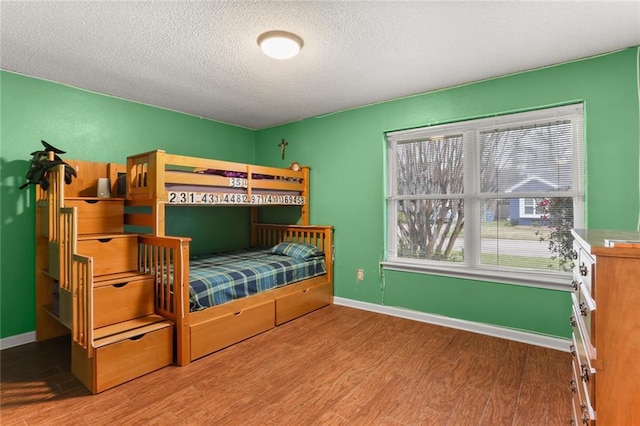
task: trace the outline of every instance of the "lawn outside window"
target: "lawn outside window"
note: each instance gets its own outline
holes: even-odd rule
[[[581,228],[584,222],[583,111],[582,103],[565,106],[387,133],[387,227],[385,268],[552,288],[568,288],[571,265],[565,237],[572,227]]]

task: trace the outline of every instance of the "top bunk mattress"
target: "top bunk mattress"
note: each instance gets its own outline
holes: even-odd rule
[[[234,252],[190,257],[190,310],[195,311],[204,309],[265,291],[324,274],[327,272],[323,253],[319,252],[310,257],[303,258],[271,253],[273,249],[254,249]]]

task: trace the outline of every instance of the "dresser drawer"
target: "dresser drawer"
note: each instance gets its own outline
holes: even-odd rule
[[[570,349],[572,362],[575,367],[575,371],[578,383],[582,385],[585,393],[589,396],[589,400],[593,402],[594,401],[595,391],[596,370],[592,366],[590,359],[585,347],[576,336],[574,333],[572,336],[573,342]]]
[[[586,333],[586,327],[584,324],[582,317],[575,306],[573,306],[573,313],[570,321],[572,328],[572,336],[573,340],[572,349],[572,355],[575,353],[580,363],[584,362],[588,364],[589,370],[595,373],[595,369],[593,367],[593,363],[597,358],[597,351],[589,337]]]
[[[572,302],[575,312],[581,320],[582,330],[585,339],[591,344],[595,341],[595,317],[594,313],[596,309],[596,303],[586,291],[585,287],[582,283],[578,289],[578,291],[571,294]]]
[[[573,270],[574,280],[575,280],[585,286],[586,292],[592,295],[594,290],[592,285],[593,279],[593,272],[595,260],[586,250],[574,241],[574,252],[578,253]]]
[[[572,369],[573,375],[570,386],[573,397],[573,404],[576,417],[577,415],[578,425],[595,425],[596,414],[591,401],[591,396],[584,381],[580,376],[580,367],[576,364],[575,360],[572,360]]]
[[[94,288],[94,329],[124,321],[152,314],[154,313],[154,309],[153,296],[154,292],[153,283],[153,276],[145,279]]]
[[[273,299],[269,301],[206,321],[193,324],[190,329],[191,337],[191,361],[268,330],[275,326],[275,307]]]
[[[137,235],[131,234],[114,235],[103,238],[78,238],[77,247],[77,253],[81,255],[93,258],[93,275],[96,276],[121,272],[133,271],[137,269],[137,243],[138,239]]]
[[[77,207],[77,231],[78,235],[91,234],[114,233],[122,233],[124,225],[124,200],[120,199],[110,199],[88,198],[81,199],[77,198],[69,198],[65,200],[65,207]]]

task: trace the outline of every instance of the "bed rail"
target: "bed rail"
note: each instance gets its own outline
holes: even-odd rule
[[[326,243],[331,243],[330,238],[327,242],[327,235],[333,228],[329,226],[293,225],[265,224],[254,224],[256,235],[255,245],[267,247],[283,242],[296,242],[312,244],[324,251]]]
[[[74,243],[76,240],[76,208],[63,208],[58,209],[59,217],[58,221],[57,242],[52,243],[58,246],[52,249],[58,256],[54,262],[50,261],[50,269],[54,264],[57,269],[56,276],[58,277],[60,288],[72,292],[72,285],[71,268],[72,256],[74,252]],[[53,251],[50,247],[50,253]]]
[[[146,236],[139,236],[139,271],[148,274],[155,275],[155,312],[172,321],[176,324],[177,343],[188,345],[188,323],[185,318],[189,311],[189,245],[191,238]],[[184,362],[181,357],[189,352],[186,350],[178,350],[178,364],[183,366]]]
[[[59,266],[59,279],[60,289],[68,291],[71,295],[70,310],[71,331],[74,342],[86,351],[88,359],[93,356],[93,258],[82,256],[75,253],[75,243],[77,239],[77,207],[60,207],[58,210],[57,229],[58,248],[57,252],[59,257],[56,262]]]
[[[94,353],[93,338],[93,258],[74,254],[71,263],[71,271],[73,287],[73,319],[72,336],[75,343],[85,350],[88,358],[92,358]]]
[[[68,278],[60,276],[64,269],[63,246],[68,243],[68,223],[62,221],[61,210],[64,204],[64,166],[60,165],[51,169],[48,173],[49,186],[46,192],[41,189],[38,192],[38,199],[47,203],[47,228],[44,234],[48,235],[49,255],[49,268],[48,273],[55,279],[60,281],[62,285],[68,285]]]
[[[329,280],[333,280],[333,263],[334,257],[333,226],[307,225],[290,225],[268,224],[260,224],[254,223],[252,230],[252,245],[256,247],[270,247],[282,242],[294,242],[311,244],[317,247],[325,253],[325,262]]]
[[[277,204],[300,204],[297,199],[267,199],[256,196],[252,198],[252,191],[259,189],[269,191],[297,191],[304,199],[308,198],[308,189],[309,167],[304,167],[300,170],[272,167],[169,154],[161,150],[157,150],[127,157],[127,200],[150,200],[163,203],[204,204],[240,204],[244,205]],[[192,200],[171,200],[165,184],[194,185],[205,187],[218,187],[222,193],[222,188],[240,189],[244,196],[232,201],[216,198]],[[259,180],[257,176],[265,177]],[[223,172],[224,176],[217,174]]]

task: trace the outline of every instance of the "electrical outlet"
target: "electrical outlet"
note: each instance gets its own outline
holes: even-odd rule
[[[358,281],[363,281],[364,279],[364,269],[357,269],[356,273],[356,277]]]

